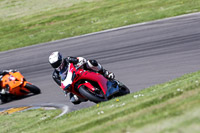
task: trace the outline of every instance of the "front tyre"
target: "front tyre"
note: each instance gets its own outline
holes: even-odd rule
[[[0,95],[1,103],[6,103],[11,101],[12,100],[10,95],[6,94],[2,95],[3,94]]]
[[[106,99],[102,97],[98,97],[97,94],[96,96],[94,92],[89,91],[87,87],[83,85],[79,87],[79,90],[80,94],[87,98],[89,100],[95,103],[97,103],[101,102],[106,101]]]
[[[41,92],[39,88],[37,86],[33,85],[27,83],[25,86],[25,88],[29,90],[31,92],[35,94],[40,94]]]

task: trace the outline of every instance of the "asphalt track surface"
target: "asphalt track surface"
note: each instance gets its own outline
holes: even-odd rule
[[[107,69],[115,73],[117,79],[121,81],[129,87],[132,93],[159,83],[163,83],[183,75],[184,74],[194,72],[200,70],[200,13],[194,13],[194,14],[146,23],[129,26],[125,27],[77,37],[50,42],[0,53],[0,69],[16,69],[22,72],[26,79],[40,88],[43,94],[41,94],[21,99],[0,105],[0,109],[16,106],[36,105],[53,104],[57,105],[62,104],[67,105],[71,111],[90,106],[95,104],[89,102],[85,102],[78,105],[74,105],[69,101],[69,97],[65,97],[61,89],[54,82],[51,76],[53,71],[48,62],[48,56],[54,51],[60,51],[65,56],[82,56],[88,59],[96,59]]]

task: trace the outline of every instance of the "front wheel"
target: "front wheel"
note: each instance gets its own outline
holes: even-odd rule
[[[103,97],[101,97],[97,96],[94,92],[89,91],[87,87],[83,85],[79,87],[79,90],[80,94],[87,98],[89,100],[96,103],[102,102],[107,100]]]
[[[7,94],[3,95],[2,94],[0,95],[1,103],[6,103],[12,100],[10,95]]]
[[[29,90],[31,92],[35,94],[40,94],[41,92],[39,88],[37,86],[33,85],[27,83],[25,86],[25,88]]]

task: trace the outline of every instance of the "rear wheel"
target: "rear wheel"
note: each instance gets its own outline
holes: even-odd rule
[[[86,86],[83,85],[79,87],[79,90],[80,94],[87,98],[89,100],[96,103],[102,102],[107,100],[102,96],[103,97],[97,96],[99,95],[94,93],[96,92],[92,92],[89,90],[88,89]]]
[[[130,91],[127,86],[126,86],[122,83],[119,81],[118,81],[120,89],[119,91],[119,95],[122,96],[130,93]]]
[[[40,94],[41,92],[39,88],[37,86],[33,85],[27,83],[25,86],[25,88],[29,90],[31,92],[35,94]]]

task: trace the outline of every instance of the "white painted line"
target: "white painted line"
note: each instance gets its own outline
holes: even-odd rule
[[[65,106],[62,107],[62,113],[59,115],[54,118],[56,119],[62,116],[67,113],[68,113],[69,109],[69,107],[65,105]]]

